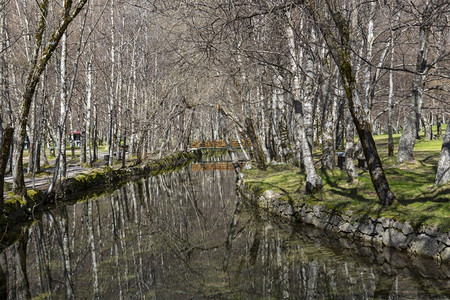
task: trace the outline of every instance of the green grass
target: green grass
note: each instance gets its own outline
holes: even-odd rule
[[[304,195],[305,175],[300,173],[299,169],[288,165],[278,165],[270,166],[266,172],[254,169],[246,171],[246,179],[255,189],[264,190],[272,190],[293,201],[322,204],[332,209],[345,210],[351,210],[363,215],[390,217],[400,221],[409,221],[415,228],[423,225],[436,227],[445,232],[450,231],[450,183],[444,186],[434,187],[435,176],[443,139],[429,141],[423,140],[417,141],[414,153],[416,161],[397,165],[394,158],[387,158],[387,135],[379,135],[374,137],[378,146],[378,150],[383,161],[385,171],[392,190],[398,199],[398,203],[390,207],[384,207],[379,204],[375,191],[372,185],[368,171],[358,171],[359,177],[352,183],[348,183],[346,173],[338,169],[324,172],[319,172],[325,184],[323,190],[313,195]],[[394,135],[395,149],[397,151],[400,134]]]

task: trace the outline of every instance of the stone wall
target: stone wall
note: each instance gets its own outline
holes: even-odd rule
[[[443,264],[450,265],[450,236],[448,232],[441,232],[436,228],[422,227],[416,230],[407,222],[402,223],[390,218],[362,215],[353,212],[348,210],[344,211],[337,209],[330,209],[322,205],[317,205],[305,203],[291,203],[280,195],[270,190],[262,192],[252,190],[250,186],[244,183],[238,186],[242,195],[246,198],[256,202],[262,208],[281,217],[288,218],[294,221],[309,224],[321,229],[333,232],[350,239],[357,240],[369,243],[373,246],[385,246],[412,253],[413,254],[432,258]]]

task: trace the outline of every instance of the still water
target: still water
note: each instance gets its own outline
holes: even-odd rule
[[[8,299],[93,299],[284,299],[447,299],[450,295],[450,266],[439,266],[435,261],[417,260],[389,249],[377,250],[343,240],[308,227],[295,228],[291,225],[273,221],[267,216],[264,221],[255,208],[241,200],[236,194],[233,170],[224,162],[206,165],[193,165],[177,172],[128,183],[109,195],[87,200],[70,206],[62,204],[43,215],[42,220],[27,230],[26,238],[11,246],[1,254],[0,263],[6,278]]]

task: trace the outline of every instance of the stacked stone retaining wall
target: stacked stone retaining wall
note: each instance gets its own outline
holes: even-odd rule
[[[437,260],[442,264],[450,264],[450,236],[448,232],[441,232],[438,228],[422,227],[418,229],[414,229],[409,222],[400,222],[391,218],[365,215],[361,215],[349,210],[332,209],[328,208],[323,205],[304,203],[291,203],[280,195],[270,190],[262,192],[253,190],[250,186],[244,183],[239,185],[240,192],[246,198],[257,203],[262,208],[272,213],[294,221],[312,225],[318,228],[336,233],[341,236],[356,240],[367,242],[374,246],[385,246],[397,249],[403,251],[407,251],[413,254],[432,258]]]

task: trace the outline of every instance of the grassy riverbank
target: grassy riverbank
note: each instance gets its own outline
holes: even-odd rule
[[[390,184],[398,200],[398,204],[388,207],[383,207],[378,204],[377,197],[371,182],[368,171],[358,170],[359,177],[352,183],[348,183],[346,173],[340,170],[324,171],[319,173],[326,184],[322,191],[314,195],[304,195],[305,175],[300,173],[299,169],[289,165],[271,165],[266,172],[255,169],[246,171],[246,182],[251,184],[252,188],[262,191],[271,190],[282,195],[284,199],[295,202],[305,202],[324,205],[331,209],[344,210],[350,210],[359,214],[382,217],[388,217],[401,221],[409,221],[413,227],[427,226],[436,227],[445,232],[450,231],[450,185],[437,187],[433,186],[442,143],[442,139],[429,141],[421,140],[417,142],[414,153],[416,162],[395,165],[395,158],[387,158],[387,136],[381,135],[375,137],[380,155],[383,159],[383,165]],[[396,150],[400,135],[395,135]]]

